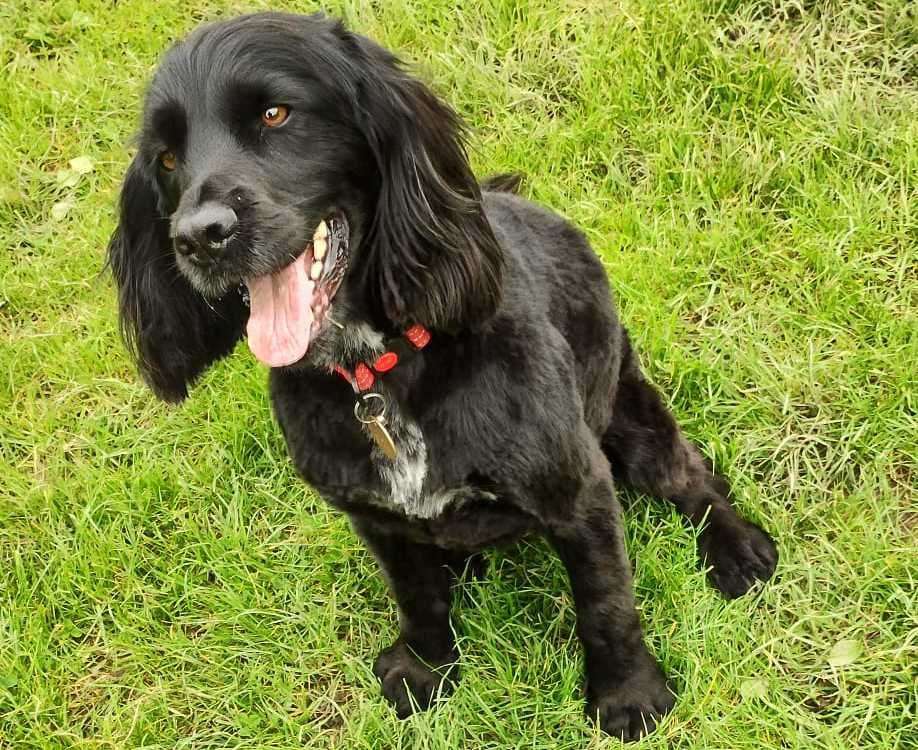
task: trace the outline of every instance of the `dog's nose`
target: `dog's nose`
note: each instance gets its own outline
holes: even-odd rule
[[[176,251],[199,262],[209,262],[218,256],[236,232],[238,225],[237,214],[230,207],[214,202],[209,202],[202,205],[189,215],[181,217],[175,226],[174,241]]]

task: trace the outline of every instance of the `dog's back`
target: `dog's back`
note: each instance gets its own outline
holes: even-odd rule
[[[605,269],[583,233],[559,214],[508,191],[488,191],[483,196],[486,214],[503,249],[507,266],[500,312],[515,318],[536,318],[537,324],[553,326],[565,340],[577,365],[577,378],[587,424],[600,436],[608,423],[615,392],[625,335],[616,314]]]

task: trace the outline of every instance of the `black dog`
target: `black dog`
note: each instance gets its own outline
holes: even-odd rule
[[[605,272],[581,233],[560,217],[513,195],[514,181],[506,176],[481,187],[470,172],[456,115],[379,46],[324,17],[261,13],[203,27],[166,54],[147,94],[139,152],[128,170],[122,194],[120,222],[108,248],[119,290],[122,329],[144,377],[160,398],[179,402],[195,379],[246,335],[253,353],[269,366],[272,403],[296,468],[330,503],[344,510],[385,571],[399,608],[401,635],[374,663],[384,693],[403,717],[451,686],[457,654],[448,618],[454,571],[480,566],[482,548],[539,532],[555,547],[569,572],[585,656],[588,709],[605,731],[631,740],[650,730],[675,702],[663,674],[642,642],[612,474],[645,492],[667,498],[701,531],[699,551],[715,587],[734,598],[773,574],[777,556],[771,538],[732,509],[726,484],[710,470],[644,378],[611,301]]]

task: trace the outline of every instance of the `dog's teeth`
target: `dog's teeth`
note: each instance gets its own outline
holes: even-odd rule
[[[323,260],[327,249],[327,243],[324,236],[320,237],[316,236],[313,242],[313,254],[315,259],[319,261]],[[324,223],[320,226],[324,227]]]
[[[310,271],[310,278],[313,280],[318,280],[322,273],[323,265],[320,261],[317,261],[312,264]]]
[[[319,223],[319,224],[314,233],[314,241],[319,239],[323,240],[327,238],[328,234],[328,229],[326,224],[324,220]]]

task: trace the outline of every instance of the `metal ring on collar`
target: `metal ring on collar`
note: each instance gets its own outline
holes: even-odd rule
[[[356,419],[363,424],[369,424],[378,420],[384,416],[386,409],[386,404],[385,399],[380,393],[366,393],[361,396],[360,399],[355,402],[354,413]],[[370,404],[378,402],[379,412],[373,415],[370,414],[371,409]]]

